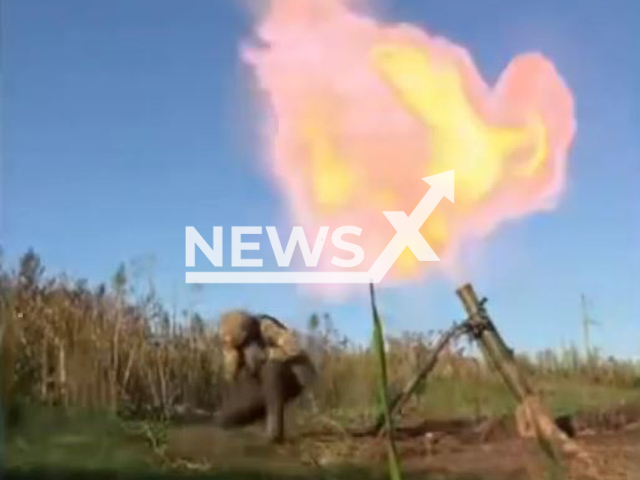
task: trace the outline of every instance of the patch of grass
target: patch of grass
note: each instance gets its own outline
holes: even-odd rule
[[[142,438],[127,432],[119,421],[113,417],[83,412],[73,412],[47,408],[32,408],[25,409],[20,423],[7,432],[4,448],[5,467],[12,470],[30,471],[39,469],[56,470],[97,470],[105,469],[135,471],[148,471],[154,467],[153,453]]]
[[[468,379],[430,377],[418,396],[405,410],[405,416],[412,418],[416,416],[423,418],[442,419],[483,416],[498,416],[514,414],[516,402],[504,384],[499,379]],[[575,414],[581,411],[590,411],[614,408],[623,403],[640,405],[640,389],[603,384],[597,384],[579,379],[547,379],[543,381],[532,379],[532,383],[541,394],[543,400],[553,415]],[[372,424],[380,410],[373,404],[356,408],[339,408],[324,412],[326,416],[345,428],[355,428]]]
[[[513,413],[517,403],[501,381],[494,381],[450,378],[446,379],[436,377],[430,379],[419,401],[419,413],[432,418],[445,418],[449,417],[483,415],[491,416]],[[540,382],[534,379],[533,383],[542,393],[543,400],[555,415],[570,414],[583,410],[605,409],[617,406],[621,403],[640,403],[640,389],[604,384],[598,384],[578,379],[551,379]]]
[[[614,407],[624,403],[640,403],[640,389],[621,387],[606,384],[602,385],[568,379],[554,381],[547,381],[542,383],[544,400],[554,414],[572,414],[582,410],[604,409]]]
[[[420,397],[419,408],[420,413],[433,418],[445,418],[487,415],[491,416],[507,414],[515,409],[516,404],[513,397],[502,382],[498,381],[446,378],[435,378],[429,380],[423,395]]]

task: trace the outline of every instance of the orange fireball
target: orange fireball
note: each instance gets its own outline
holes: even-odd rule
[[[347,7],[344,2],[321,0],[274,0],[256,30],[257,43],[244,49],[244,57],[254,69],[273,123],[266,158],[291,212],[292,223],[316,229],[322,225],[333,227],[349,224],[363,228],[361,242],[370,265],[394,235],[382,210],[400,210],[410,213],[426,191],[423,177],[455,169],[456,204],[442,202],[420,230],[437,255],[455,258],[458,243],[468,235],[484,236],[507,220],[554,207],[564,186],[568,152],[575,132],[573,97],[551,62],[537,52],[515,57],[492,88],[485,83],[466,49],[409,25],[386,25]],[[419,277],[435,264],[418,262],[409,250],[404,252],[389,275],[399,280]]]

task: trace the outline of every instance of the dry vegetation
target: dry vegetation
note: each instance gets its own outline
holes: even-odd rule
[[[131,294],[124,266],[118,269],[109,285],[91,288],[83,281],[73,282],[64,276],[46,277],[39,256],[30,250],[21,259],[15,270],[0,267],[2,373],[4,405],[14,402],[61,405],[112,411],[122,415],[168,417],[177,406],[186,405],[212,411],[216,406],[221,392],[221,361],[214,319],[204,319],[196,313],[186,313],[179,320],[172,316],[153,293],[140,297]],[[309,320],[307,332],[302,332],[321,374],[312,402],[302,407],[333,413],[337,418],[346,412],[376,410],[378,378],[372,348],[355,346],[335,330],[329,317],[313,315]],[[581,397],[586,401],[620,397],[620,391],[633,392],[640,386],[640,370],[635,363],[601,358],[594,352],[587,360],[574,347],[562,352],[546,351],[532,357],[519,356],[520,362],[538,384],[553,391],[557,409],[570,409],[586,383],[592,388]],[[498,380],[483,362],[466,353],[467,344],[457,344],[447,351],[430,381],[439,388],[423,388],[410,407],[435,415],[454,414],[487,414],[508,409],[511,405]],[[424,361],[438,332],[409,334],[388,339],[388,360],[391,390],[401,388]]]

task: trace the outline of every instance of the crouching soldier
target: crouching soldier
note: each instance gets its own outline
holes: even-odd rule
[[[225,377],[229,382],[229,389],[217,417],[218,424],[225,428],[237,427],[253,423],[266,417],[266,430],[270,441],[279,442],[284,439],[284,411],[287,403],[300,395],[304,389],[309,387],[315,376],[315,370],[307,354],[300,346],[295,334],[276,319],[267,315],[254,315],[244,311],[231,311],[223,315],[220,320],[220,335],[223,349]]]

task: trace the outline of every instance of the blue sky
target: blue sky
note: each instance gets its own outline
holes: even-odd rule
[[[3,120],[0,242],[10,263],[31,246],[41,254],[48,269],[97,282],[108,278],[122,261],[145,265],[139,281],[151,275],[166,303],[196,307],[214,317],[221,309],[238,306],[266,311],[302,328],[312,311],[330,312],[338,329],[356,339],[368,339],[370,329],[366,296],[340,303],[300,295],[293,285],[208,286],[196,291],[184,284],[184,228],[189,225],[208,230],[214,225],[270,225],[283,217],[283,197],[268,181],[261,163],[251,73],[239,60],[238,45],[250,36],[253,18],[235,0],[115,0],[103,3],[74,0],[7,0],[2,3]],[[418,24],[469,48],[486,78],[492,82],[515,54],[537,49],[552,59],[576,96],[578,131],[571,155],[567,189],[557,210],[512,222],[493,234],[468,266],[468,278],[489,301],[490,310],[507,340],[518,349],[532,350],[580,341],[580,293],[585,292],[592,302],[592,315],[604,325],[593,330],[593,342],[606,352],[626,356],[640,356],[640,61],[637,22],[640,8],[635,1],[493,1],[489,2],[384,0],[377,3],[381,19]],[[388,331],[439,329],[463,315],[454,292],[457,285],[439,277],[418,284],[379,293]]]

